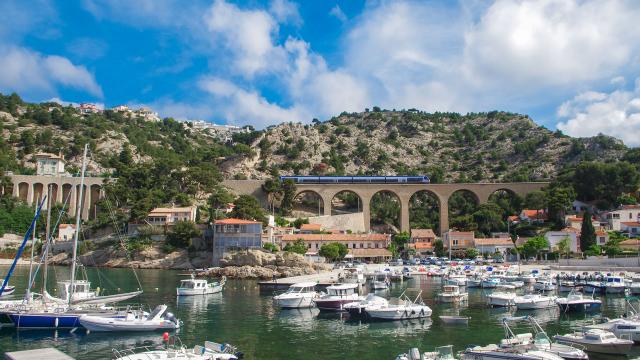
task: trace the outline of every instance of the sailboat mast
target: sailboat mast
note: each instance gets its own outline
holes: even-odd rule
[[[44,247],[44,268],[42,276],[42,293],[44,296],[46,289],[46,283],[48,276],[48,257],[49,247],[51,244],[51,214],[52,210],[51,205],[52,207],[51,193],[52,185],[48,185],[48,194],[47,213],[45,237],[46,239],[46,243]],[[43,299],[45,298],[43,295]]]
[[[73,248],[72,253],[73,254],[72,259],[70,286],[68,293],[69,298],[67,302],[71,303],[74,291],[76,266],[78,237],[80,229],[80,225],[83,201],[84,185],[84,181],[86,166],[86,160],[88,148],[88,144],[85,144],[82,164],[81,173],[81,182],[80,186],[79,197],[76,203],[76,220],[74,238]]]
[[[37,219],[36,214],[38,213],[38,209],[36,208],[34,215],[36,218],[34,225],[32,236],[31,249],[29,268],[28,286],[26,290],[26,298],[27,302],[31,303],[31,287],[33,283],[32,275],[33,271],[33,261],[35,244],[37,229]]]

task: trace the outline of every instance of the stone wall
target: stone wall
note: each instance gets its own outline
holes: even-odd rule
[[[366,228],[364,220],[364,215],[363,211],[358,213],[336,215],[330,215],[309,217],[309,223],[316,224],[321,224],[325,229],[350,230],[354,232],[366,232]]]

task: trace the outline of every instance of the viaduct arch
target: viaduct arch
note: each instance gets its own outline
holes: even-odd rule
[[[479,204],[487,203],[491,194],[501,189],[524,197],[527,193],[541,189],[549,183],[545,182],[524,182],[522,183],[466,183],[444,184],[333,184],[326,183],[320,184],[296,184],[296,196],[302,192],[313,192],[319,195],[324,205],[324,215],[331,215],[331,201],[335,195],[343,191],[351,191],[360,197],[366,229],[370,229],[370,202],[373,195],[381,191],[387,191],[395,194],[400,201],[400,213],[401,231],[410,231],[409,210],[409,205],[411,198],[415,193],[426,190],[435,195],[439,202],[440,224],[441,233],[449,229],[449,214],[448,199],[455,192],[461,190],[469,191],[477,197]],[[263,180],[225,180],[224,185],[240,194],[247,194],[255,196],[266,205],[266,198],[261,187]]]
[[[98,177],[85,177],[85,184],[83,198],[79,200],[81,177],[61,176],[57,177],[40,175],[8,175],[12,183],[12,195],[24,201],[29,205],[39,202],[46,193],[50,184],[52,187],[52,203],[63,203],[69,199],[67,209],[70,216],[75,216],[77,206],[81,206],[81,216],[83,220],[88,220],[95,217],[95,206],[97,201],[104,197],[104,191],[102,187],[105,179]],[[46,209],[46,202],[43,208]]]

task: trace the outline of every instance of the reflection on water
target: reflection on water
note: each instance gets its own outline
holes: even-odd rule
[[[346,313],[322,313],[315,309],[280,309],[274,305],[270,294],[261,294],[255,281],[230,281],[222,294],[176,298],[175,287],[181,278],[177,271],[146,270],[138,271],[145,294],[135,301],[152,307],[164,302],[184,322],[179,334],[184,343],[191,346],[210,340],[234,344],[244,352],[247,359],[303,359],[307,360],[342,359],[391,359],[413,346],[426,350],[451,343],[457,352],[472,344],[484,345],[498,342],[503,338],[502,320],[505,316],[534,315],[549,335],[570,332],[592,322],[599,315],[561,314],[557,308],[529,311],[501,308],[487,308],[485,296],[493,290],[469,289],[469,302],[461,305],[439,303],[435,300],[442,287],[441,279],[417,275],[411,280],[393,283],[389,289],[375,293],[387,297],[397,298],[404,290],[412,299],[422,290],[422,299],[434,310],[431,319],[392,322],[351,320]],[[0,347],[2,351],[52,346],[81,360],[111,358],[111,349],[137,346],[161,342],[161,333],[128,334],[71,332],[67,331],[19,331],[0,328]],[[138,286],[127,269],[108,269],[100,271],[124,290],[133,290]],[[618,316],[624,312],[625,302],[622,296],[603,296],[603,316]],[[439,319],[439,315],[458,315],[471,317],[467,326],[444,325]],[[22,293],[29,268],[20,267],[13,282]],[[526,322],[519,322],[513,326],[515,332],[531,332]],[[99,280],[94,269],[87,269],[90,279],[100,286]],[[638,349],[634,347],[632,357],[638,356]],[[522,294],[528,289],[517,291]]]

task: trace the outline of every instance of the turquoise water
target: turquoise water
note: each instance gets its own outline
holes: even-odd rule
[[[441,286],[439,278],[418,277],[403,283],[395,283],[391,290],[379,294],[385,296],[398,296],[405,288],[422,289],[425,302],[433,309],[432,320],[400,322],[361,322],[349,320],[347,315],[319,313],[317,309],[294,310],[280,310],[273,306],[270,294],[260,294],[256,281],[230,280],[223,294],[176,299],[175,288],[182,277],[178,271],[156,270],[138,270],[144,292],[139,301],[152,307],[163,302],[185,323],[178,333],[184,344],[191,346],[210,340],[231,343],[244,352],[246,359],[394,359],[396,355],[414,346],[426,351],[438,346],[452,344],[457,352],[472,344],[484,345],[499,342],[503,337],[501,318],[510,314],[520,315],[533,314],[550,336],[576,329],[591,317],[561,315],[556,308],[531,312],[519,312],[486,308],[483,290],[470,288],[469,305],[457,306],[436,303],[435,298]],[[0,350],[7,351],[53,346],[78,359],[111,359],[113,348],[121,349],[148,341],[161,342],[161,333],[129,334],[73,334],[68,331],[40,331],[3,328],[0,332]],[[94,286],[99,286],[111,294],[116,287],[128,292],[137,288],[137,283],[131,271],[126,269],[87,269],[88,275]],[[605,316],[621,314],[624,309],[623,297],[603,297]],[[468,326],[441,325],[437,317],[444,314],[458,314],[472,317]],[[12,283],[22,290],[28,274],[28,267],[19,267]],[[68,269],[56,267],[53,272],[60,280],[68,276]],[[635,347],[630,357],[640,356],[640,347]],[[525,325],[515,327],[522,332],[530,332]],[[5,273],[7,268],[1,268],[0,273]],[[590,356],[594,360],[603,357]]]

